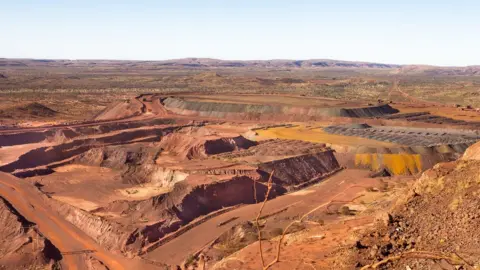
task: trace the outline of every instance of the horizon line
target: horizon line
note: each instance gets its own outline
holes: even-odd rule
[[[258,62],[281,61],[321,61],[344,62],[354,63],[377,64],[392,65],[405,67],[412,66],[437,67],[442,68],[459,68],[480,67],[480,64],[468,65],[444,65],[422,64],[398,64],[382,62],[368,61],[345,60],[325,58],[290,59],[286,58],[262,59],[264,60],[258,59],[241,60],[235,59],[227,59],[207,57],[186,57],[180,58],[158,59],[153,60],[135,59],[107,58],[47,58],[25,57],[0,57],[0,60],[23,60],[46,61],[99,61],[138,62],[163,62],[185,60],[207,60],[239,62]]]

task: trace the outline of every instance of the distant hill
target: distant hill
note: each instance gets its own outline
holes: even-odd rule
[[[410,74],[421,73],[426,75],[437,76],[463,76],[480,75],[480,66],[455,67],[443,67],[429,66],[411,65],[406,66],[401,66],[400,73]]]
[[[275,68],[324,68],[328,67],[351,68],[398,68],[402,65],[383,64],[379,63],[359,62],[345,61],[322,59],[300,60],[260,60],[238,61],[199,58],[185,58],[187,59],[182,59],[156,62],[162,65],[181,66],[216,67],[252,67]]]
[[[74,66],[78,67],[87,66],[112,66],[137,67],[160,67],[171,66],[191,68],[212,67],[226,68],[227,67],[247,67],[270,68],[348,68],[400,68],[402,65],[384,64],[380,63],[358,62],[321,59],[301,60],[252,60],[246,61],[224,60],[204,58],[190,58],[159,61],[138,61],[116,60],[58,60],[36,59],[10,59],[2,58],[0,61],[0,67],[29,67],[52,66]]]
[[[249,60],[245,61],[235,60],[225,60],[206,58],[190,58],[156,61],[106,60],[61,60],[39,59],[18,59],[0,58],[0,70],[3,68],[23,68],[27,69],[32,68],[36,69],[45,67],[84,68],[109,68],[125,70],[149,70],[174,68],[179,69],[192,69],[239,68],[290,69],[336,69],[340,70],[359,69],[375,69],[390,70],[394,74],[421,74],[432,76],[480,76],[480,66],[452,67],[444,67],[424,65],[402,65],[367,62],[347,61],[324,59],[294,60]]]

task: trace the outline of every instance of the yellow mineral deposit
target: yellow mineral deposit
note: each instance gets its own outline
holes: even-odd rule
[[[378,170],[382,168],[386,168],[390,172],[395,175],[414,174],[420,172],[422,169],[421,155],[417,154],[386,154],[369,153],[365,154],[355,154],[355,166],[362,167],[366,167],[372,170]]]

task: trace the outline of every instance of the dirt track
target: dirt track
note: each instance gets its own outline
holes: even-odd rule
[[[42,196],[34,186],[12,176],[4,173],[0,173],[0,195],[5,199],[24,217],[35,224],[41,234],[47,238],[59,249],[63,256],[61,263],[67,269],[86,269],[85,260],[82,253],[90,253],[92,257],[100,261],[110,269],[144,269],[153,268],[152,265],[145,264],[138,260],[130,260],[111,253],[105,250],[92,239],[83,232],[70,223],[66,221],[47,206]]]
[[[328,202],[336,196],[335,200],[349,201],[356,197],[358,193],[364,191],[366,186],[374,186],[378,180],[367,177],[369,171],[361,170],[352,170],[348,169],[337,174],[319,184],[306,189],[283,196],[278,197],[268,202],[263,213],[267,215],[287,207],[292,211],[298,213],[303,213],[320,204]],[[145,257],[149,259],[169,264],[180,264],[185,258],[201,249],[215,239],[235,225],[249,220],[253,220],[260,206],[259,203],[238,208],[209,220],[185,233],[147,254]],[[217,224],[236,217],[235,221],[219,227],[218,228]],[[336,195],[343,193],[343,196]]]

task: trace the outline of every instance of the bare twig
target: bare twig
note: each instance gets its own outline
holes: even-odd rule
[[[466,264],[471,267],[474,267],[474,265],[466,260],[456,252],[454,252],[455,255]]]
[[[258,236],[260,254],[261,256],[262,266],[265,270],[269,268],[265,268],[265,263],[263,254],[262,243],[262,232],[260,227],[259,222],[260,217],[268,199],[270,192],[272,188],[272,178],[274,173],[274,169],[270,174],[267,184],[267,189],[265,197],[257,216],[255,221],[255,225],[257,230]],[[256,197],[256,189],[254,189],[255,195],[255,200],[257,200]],[[254,186],[255,188],[255,184],[254,182]]]
[[[425,251],[409,251],[400,254],[388,257],[383,260],[373,264],[367,265],[361,268],[361,270],[376,269],[380,266],[389,262],[401,259],[402,258],[411,258],[432,259],[437,260],[444,259],[453,265],[460,265],[462,264],[471,265],[455,253],[448,256],[444,254],[440,253]]]
[[[345,204],[350,203],[364,196],[363,193],[362,195],[356,196],[356,197],[352,199],[347,201],[343,200],[331,200],[329,203],[329,205],[327,205],[326,210],[329,211],[330,211],[330,206],[332,206],[334,204]]]
[[[284,230],[278,241],[277,246],[277,253],[275,258],[270,262],[266,266],[264,260],[260,234],[261,234],[260,229],[258,225],[258,217],[260,216],[265,204],[266,204],[266,199],[263,203],[256,221],[257,225],[257,230],[259,234],[260,255],[261,255],[263,270],[267,270],[275,264],[280,261],[281,251],[281,245],[287,233],[291,226],[301,223],[307,217],[314,212],[336,201],[334,200],[341,195],[346,191],[351,188],[360,187],[364,188],[363,186],[357,185],[353,185],[346,188],[341,192],[332,197],[329,201],[319,205],[314,208],[305,214],[299,219],[291,222]],[[358,196],[349,201],[340,201],[343,202],[352,202],[362,196]],[[270,191],[267,189],[267,193]],[[269,183],[270,181],[272,179],[269,179]],[[271,178],[272,174],[270,177]]]
[[[256,187],[257,181],[255,180],[251,181],[253,182],[254,198],[256,204],[258,204],[257,193]]]

